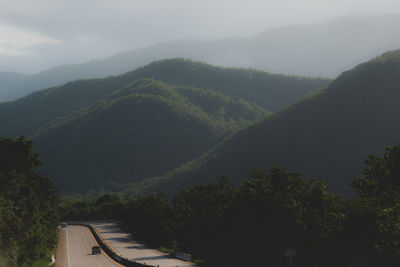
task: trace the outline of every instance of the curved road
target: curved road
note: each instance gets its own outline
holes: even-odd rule
[[[56,267],[118,267],[123,266],[111,260],[108,256],[103,253],[100,255],[91,255],[91,248],[97,244],[94,238],[90,232],[88,228],[80,226],[74,226],[68,225],[68,228],[60,228],[59,241],[57,249],[56,262]]]
[[[92,222],[91,225],[96,228],[97,232],[101,235],[103,241],[111,247],[120,255],[125,258],[133,260],[133,258],[136,262],[152,266],[167,267],[193,267],[198,265],[193,263],[169,257],[168,253],[163,253],[155,249],[151,249],[144,244],[133,239],[130,234],[126,233],[118,224],[109,222]]]

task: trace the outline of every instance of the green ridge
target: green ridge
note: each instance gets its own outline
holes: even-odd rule
[[[152,190],[162,189],[171,192],[178,190],[181,186],[189,186],[222,176],[227,176],[237,180],[244,177],[254,168],[268,168],[275,164],[280,164],[289,169],[300,171],[308,177],[324,178],[330,186],[340,193],[349,194],[347,184],[354,175],[358,175],[363,163],[362,159],[369,153],[381,153],[382,147],[400,143],[400,105],[400,50],[389,52],[342,74],[324,90],[315,95],[297,103],[274,115],[239,132],[198,159],[184,165],[164,176],[145,181],[146,186],[157,184]]]

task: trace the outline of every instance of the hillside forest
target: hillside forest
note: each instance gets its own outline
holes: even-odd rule
[[[229,136],[241,129],[304,97],[330,82],[328,79],[278,75],[250,69],[223,68],[183,59],[170,59],[155,62],[120,76],[71,82],[64,85],[39,91],[18,100],[0,104],[0,136],[16,136],[25,135],[33,139],[36,144],[35,151],[41,155],[44,167],[38,170],[41,174],[52,178],[63,192],[82,193],[103,188],[119,190],[112,185],[133,182],[140,182],[147,178],[161,175],[199,157]]]
[[[400,107],[400,50],[384,53],[384,54],[344,72],[327,86],[315,93],[239,131],[199,157],[163,175],[145,181],[148,186],[148,191],[156,192],[161,189],[167,192],[175,192],[184,186],[190,186],[223,176],[230,177],[234,182],[238,182],[255,168],[268,169],[277,164],[287,169],[301,172],[306,177],[317,179],[322,178],[330,188],[340,195],[350,197],[355,193],[348,187],[351,177],[362,175],[363,159],[370,153],[382,155],[384,147],[400,144],[400,125],[399,121]]]
[[[293,259],[296,267],[322,266],[393,267],[400,265],[400,125],[400,49],[385,53],[342,73],[335,80],[273,74],[251,69],[225,68],[179,58],[157,61],[124,74],[100,79],[79,80],[35,92],[17,100],[0,103],[0,162],[0,265],[45,267],[57,243],[57,223],[72,220],[118,220],[135,238],[172,254],[178,251],[191,253],[200,266],[266,266],[287,266]],[[290,249],[297,254],[289,259],[285,254]]]
[[[322,180],[305,179],[300,173],[288,171],[277,165],[268,170],[255,169],[238,186],[226,177],[178,191],[171,199],[160,193],[138,197],[124,196],[117,194],[106,194],[94,200],[85,199],[65,201],[61,209],[64,220],[75,220],[112,219],[121,221],[124,227],[132,233],[133,238],[145,241],[160,250],[169,252],[184,251],[193,255],[197,262],[204,266],[265,266],[266,261],[270,266],[288,266],[289,259],[284,253],[289,249],[295,250],[296,254],[293,260],[298,267],[315,266],[355,266],[372,267],[381,266],[394,267],[400,264],[399,228],[400,218],[400,185],[398,181],[400,166],[400,146],[386,147],[386,153],[381,157],[370,154],[365,161],[366,165],[363,176],[352,178],[350,186],[357,192],[355,197],[343,200],[339,195],[332,193]]]

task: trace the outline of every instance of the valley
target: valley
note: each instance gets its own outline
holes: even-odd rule
[[[90,266],[229,267],[399,267],[400,261],[400,37],[397,33],[400,27],[399,2],[388,0],[373,3],[359,0],[337,1],[300,0],[296,1],[183,1],[46,1],[5,1],[0,11],[0,267],[85,267]]]

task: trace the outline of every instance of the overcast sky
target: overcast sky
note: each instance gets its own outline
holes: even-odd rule
[[[30,0],[0,0],[0,71],[34,72],[49,68],[55,65],[84,62],[92,59],[105,57],[119,52],[170,40],[193,39],[211,39],[229,37],[249,36],[277,26],[319,22],[338,17],[349,15],[396,14],[400,13],[400,0],[394,0],[198,0]]]

